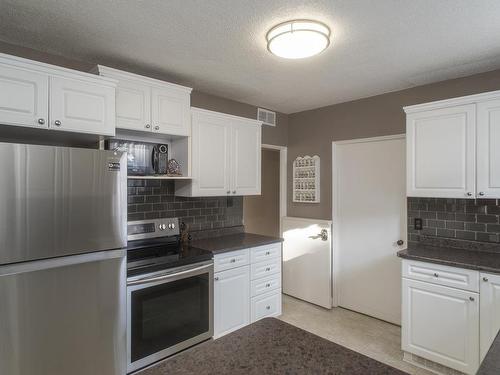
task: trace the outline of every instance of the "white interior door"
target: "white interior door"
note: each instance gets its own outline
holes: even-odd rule
[[[284,239],[283,248],[283,293],[326,308],[332,308],[332,280],[331,221],[286,217],[283,220],[283,235]]]
[[[397,324],[401,322],[401,279],[400,262],[396,255],[397,251],[405,247],[397,244],[398,240],[406,240],[405,141],[404,136],[397,136],[333,143],[333,183],[334,189],[333,212],[333,231],[335,255],[337,305]]]

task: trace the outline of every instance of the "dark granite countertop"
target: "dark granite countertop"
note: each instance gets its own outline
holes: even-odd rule
[[[482,363],[476,375],[496,375],[500,374],[500,332],[499,332]]]
[[[350,375],[402,375],[406,373],[389,366],[274,318],[266,318],[243,328],[217,340],[206,342],[159,363],[154,366],[142,371],[138,375],[229,374],[233,375],[244,374],[326,374],[337,375],[341,374]]]
[[[238,233],[234,234],[195,240],[190,243],[191,248],[192,247],[210,251],[215,255],[220,253],[264,245],[281,242],[284,240],[280,238],[248,233]]]
[[[479,251],[433,246],[420,244],[398,252],[397,255],[402,258],[439,264],[469,269],[495,273],[500,273],[500,252],[495,252]]]

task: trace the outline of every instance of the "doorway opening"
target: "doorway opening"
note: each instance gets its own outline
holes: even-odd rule
[[[269,236],[278,237],[282,237],[282,219],[286,214],[286,147],[282,146],[262,145],[261,166],[261,195],[249,196],[245,196],[243,200],[243,221],[246,232]]]

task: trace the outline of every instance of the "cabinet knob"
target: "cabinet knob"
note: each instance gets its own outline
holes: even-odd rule
[[[397,243],[398,246],[400,246],[404,245],[404,241],[402,240],[398,240]]]
[[[265,309],[270,310],[271,307],[269,305],[265,307],[267,308]]]
[[[54,123],[54,125],[58,126],[58,127],[62,125],[60,124],[62,124],[60,120],[55,120]]]
[[[236,259],[231,259],[230,261],[231,263],[235,263],[236,261]]]
[[[489,280],[487,277],[483,277],[483,281],[486,282],[490,281]]]
[[[469,300],[472,302],[476,301],[475,300],[475,298],[473,297],[469,297]]]
[[[217,281],[219,280],[219,277],[215,277],[214,280]]]
[[[38,119],[38,124],[43,125],[45,124],[45,119],[41,118]]]
[[[468,192],[465,194],[469,197],[471,197],[473,195],[472,192]]]
[[[158,131],[160,128],[158,125],[154,127],[155,128],[153,129]]]
[[[439,276],[439,274],[438,273],[434,273],[434,277],[438,278]]]
[[[151,125],[150,124],[146,124],[145,127],[146,129],[150,129],[151,127]]]
[[[483,192],[479,192],[478,195],[481,196],[485,196],[485,193]]]
[[[272,285],[268,283],[266,285],[267,289],[268,288]]]
[[[233,190],[233,194],[236,194],[236,190]]]
[[[269,266],[268,268],[267,266],[266,271],[270,271],[271,270]]]
[[[230,194],[230,191],[227,191],[227,194]]]
[[[270,255],[270,251],[268,251],[267,250],[266,255]]]

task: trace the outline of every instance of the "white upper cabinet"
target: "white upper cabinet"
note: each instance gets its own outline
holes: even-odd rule
[[[407,157],[408,161],[407,170],[407,187],[409,196],[462,198],[474,196],[475,190],[475,105],[465,105],[455,107],[431,110],[408,114],[407,119]]]
[[[407,195],[417,197],[468,198],[500,198],[500,91],[487,93],[417,105],[404,108],[407,115]]]
[[[85,133],[108,135],[115,135],[115,110],[108,110],[115,107],[115,91],[113,87],[97,85],[93,83],[60,77],[51,77],[50,82],[50,127],[58,130]]]
[[[105,135],[115,135],[115,81],[91,74],[76,71],[3,54],[0,54],[0,124],[92,134]]]
[[[259,195],[261,192],[261,125],[256,125],[250,126],[246,123],[241,123],[235,122],[232,127],[232,165],[231,169],[232,183],[232,193],[238,195]]]
[[[192,119],[192,171],[193,177],[191,189],[193,195],[198,196],[222,196],[230,193],[230,142],[231,126],[227,122],[221,121],[219,117],[209,115],[194,111]]]
[[[477,104],[477,186],[478,196],[487,198],[492,197],[496,198],[500,197],[500,99],[483,102]]]
[[[49,76],[44,73],[35,72],[17,68],[13,66],[0,65],[0,123],[2,124],[43,128],[47,128],[48,124],[48,92]]]
[[[110,68],[102,66],[97,67],[100,75],[118,80],[116,92],[116,127],[122,129],[153,132],[170,135],[187,136],[191,135],[190,106],[190,96],[192,89],[190,88],[150,78]]]
[[[194,196],[257,195],[261,193],[261,122],[254,120],[220,113],[196,108],[192,108],[192,182],[176,182],[176,194],[183,196]]]
[[[172,134],[182,136],[187,136],[191,134],[190,129],[190,95],[183,92],[176,92],[169,88],[153,88],[152,93],[152,123],[154,132],[165,134]]]
[[[500,329],[500,275],[481,273],[481,282],[480,293],[481,297],[480,306],[480,345],[481,361],[485,357],[492,343]]]

